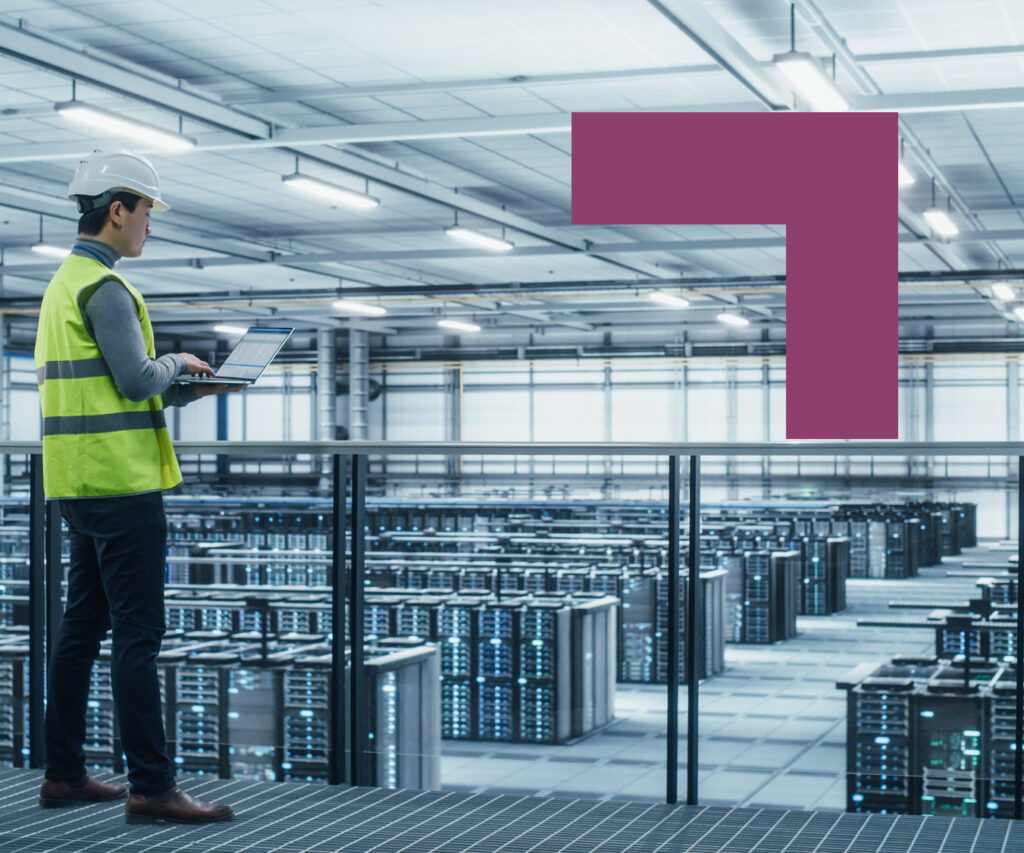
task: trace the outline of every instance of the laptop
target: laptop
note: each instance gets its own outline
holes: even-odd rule
[[[246,332],[224,362],[215,372],[213,376],[204,377],[189,375],[180,375],[173,381],[183,384],[216,384],[249,385],[257,380],[276,356],[293,331],[293,328],[279,328],[251,327]]]

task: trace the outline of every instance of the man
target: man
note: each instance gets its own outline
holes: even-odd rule
[[[42,300],[35,352],[43,419],[43,467],[46,498],[59,500],[71,541],[66,610],[50,658],[45,726],[46,770],[38,801],[45,807],[124,798],[127,786],[105,784],[85,774],[85,715],[92,665],[108,628],[112,628],[111,680],[131,787],[126,806],[127,822],[168,821],[198,823],[231,819],[233,809],[192,798],[177,788],[167,754],[156,663],[165,624],[163,596],[167,531],[161,492],[180,484],[181,477],[162,409],[242,386],[171,385],[179,374],[212,376],[211,367],[192,353],[154,356],[154,334],[144,299],[113,267],[121,257],[139,257],[149,233],[149,215],[170,208],[161,199],[157,174],[148,160],[129,152],[95,152],[79,164],[68,190],[81,212],[78,241],[49,284]]]

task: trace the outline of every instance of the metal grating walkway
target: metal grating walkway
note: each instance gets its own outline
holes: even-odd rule
[[[183,787],[199,797],[230,802],[239,814],[233,822],[194,827],[175,825],[126,825],[122,802],[43,811],[35,802],[41,772],[0,768],[0,852],[63,851],[67,853],[164,853],[168,851],[278,853],[340,851],[480,853],[497,850],[506,853],[651,853],[661,851],[676,853],[1006,853],[1024,851],[1024,822],[725,808],[472,794],[329,787],[314,784],[229,781],[200,777],[184,780]]]

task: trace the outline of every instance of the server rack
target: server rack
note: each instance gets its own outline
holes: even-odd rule
[[[28,752],[29,721],[28,706],[28,649],[27,636],[0,635],[0,761],[19,767],[26,767]]]
[[[370,774],[382,788],[440,789],[441,725],[439,710],[440,657],[436,646],[423,644],[415,639],[390,638],[379,647],[368,651],[371,655],[365,664],[368,688],[370,729],[372,744],[369,754]]]
[[[572,735],[572,664],[571,649],[574,612],[562,601],[537,601],[530,602],[521,617],[521,628],[518,646],[520,666],[517,723],[517,739],[523,742],[561,743]]]
[[[616,643],[617,633],[615,614],[617,599],[599,595],[588,600],[581,595],[577,598],[571,611],[572,621],[572,709],[571,732],[574,737],[582,736],[610,722],[614,715]]]
[[[744,553],[742,629],[742,642],[758,644],[773,643],[796,635],[796,616],[800,606],[801,582],[801,553],[797,551],[753,551]]]
[[[475,699],[474,649],[476,642],[477,613],[483,605],[478,599],[456,597],[443,603],[438,612],[437,622],[438,626],[437,640],[441,651],[441,703],[442,737],[456,740],[473,738],[476,730]]]
[[[845,583],[850,570],[851,545],[848,537],[834,537],[803,538],[798,544],[801,555],[802,575],[800,589],[800,613],[808,615],[828,615],[846,608]]]
[[[657,570],[643,570],[628,573],[622,578],[621,613],[618,648],[619,652],[619,680],[625,682],[651,683],[657,680],[655,665],[655,613]]]
[[[476,673],[475,706],[475,740],[514,741],[518,720],[518,690],[517,673],[520,668],[521,617],[524,607],[516,603],[494,601],[476,612],[477,629],[473,661]]]
[[[937,658],[896,658],[888,665],[863,664],[837,684],[848,691],[847,810],[856,811],[975,817],[1012,817],[1014,804],[1015,671],[1006,664],[974,661],[968,670],[961,661],[948,662]]]
[[[700,646],[697,655],[700,666],[697,677],[703,679],[724,669],[725,615],[725,585],[726,571],[719,569],[700,572],[701,598],[705,630],[699,641]],[[654,639],[653,643],[655,683],[668,683],[669,638],[668,621],[668,573],[660,569],[656,576],[654,611]],[[685,640],[687,631],[685,622],[687,610],[688,586],[685,580],[690,572],[684,571],[680,573],[679,593],[680,633],[677,639],[679,649],[680,683],[687,683],[690,675],[686,668]]]

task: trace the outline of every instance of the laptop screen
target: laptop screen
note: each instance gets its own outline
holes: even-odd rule
[[[292,332],[292,328],[265,328],[253,327],[248,330],[225,361],[215,373],[218,377],[256,381],[274,358]]]

